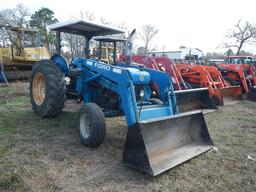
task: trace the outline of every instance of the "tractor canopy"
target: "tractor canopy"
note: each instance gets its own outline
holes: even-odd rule
[[[89,21],[81,20],[71,20],[71,21],[60,23],[49,25],[49,28],[54,31],[56,31],[56,49],[58,54],[60,54],[61,44],[60,46],[61,39],[61,35],[60,35],[62,32],[72,34],[83,36],[84,36],[86,40],[85,47],[85,52],[88,57],[89,55],[89,42],[92,37],[109,35],[120,34],[124,33],[124,31],[120,29],[104,25]]]
[[[86,38],[91,38],[95,36],[109,35],[118,34],[124,33],[124,31],[120,29],[104,25],[96,23],[90,21],[80,20],[73,20],[71,21],[60,23],[50,25],[49,27],[51,30],[59,32],[63,32],[73,34],[84,36],[88,37]]]

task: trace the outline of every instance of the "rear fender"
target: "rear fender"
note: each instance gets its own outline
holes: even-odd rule
[[[54,54],[50,59],[52,61],[56,64],[65,75],[66,76],[70,75],[69,74],[69,66],[65,58],[62,56],[58,54]]]

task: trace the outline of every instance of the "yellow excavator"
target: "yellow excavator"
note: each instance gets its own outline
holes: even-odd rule
[[[43,59],[49,59],[50,55],[47,48],[43,47],[41,43],[41,39],[39,31],[37,29],[8,26],[0,25],[1,28],[3,28],[10,33],[12,37],[11,44],[7,47],[0,47],[0,62],[3,67],[4,73],[7,79],[10,80],[27,79],[30,77],[33,65],[36,62]]]
[[[119,57],[122,53],[120,49],[118,48],[117,47],[117,43],[124,43],[128,40],[123,38],[101,36],[97,36],[92,39],[100,43],[99,44],[99,45],[95,47],[93,47],[92,52],[92,53],[90,56],[90,57],[99,59],[100,60],[109,64],[114,64],[119,58]],[[112,43],[111,45],[110,47],[110,43]],[[102,44],[105,43],[107,44]]]

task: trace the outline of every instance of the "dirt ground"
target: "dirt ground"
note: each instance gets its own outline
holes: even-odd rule
[[[127,129],[124,118],[117,118],[107,119],[107,132],[106,137],[102,145],[96,149],[88,149],[80,144],[76,126],[78,104],[69,102],[61,115],[54,119],[41,119],[32,112],[29,98],[28,83],[16,83],[6,87],[0,87],[0,191],[95,191],[202,191],[256,191],[256,102],[244,101],[237,104],[220,107],[219,111],[205,116],[209,131],[213,141],[218,150],[210,151],[176,167],[154,178],[133,169],[125,167],[121,161],[122,153]]]

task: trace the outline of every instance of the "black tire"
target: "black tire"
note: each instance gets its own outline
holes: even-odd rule
[[[41,60],[34,65],[30,82],[30,95],[32,107],[33,111],[39,116],[43,118],[52,118],[58,116],[63,110],[66,97],[66,92],[65,79],[64,73],[50,60]],[[43,84],[44,89],[43,94],[41,94],[45,96],[40,96],[42,91],[39,90],[39,84],[41,88]],[[42,83],[37,83],[39,76],[44,80],[41,80]]]
[[[104,114],[102,110],[97,104],[93,103],[85,103],[81,108],[79,113],[78,124],[78,128],[81,141],[84,146],[92,148],[98,147],[103,141],[105,137],[106,130],[106,126]]]
[[[150,98],[149,100],[152,104],[156,104],[161,105],[164,103],[162,101],[156,98]]]

